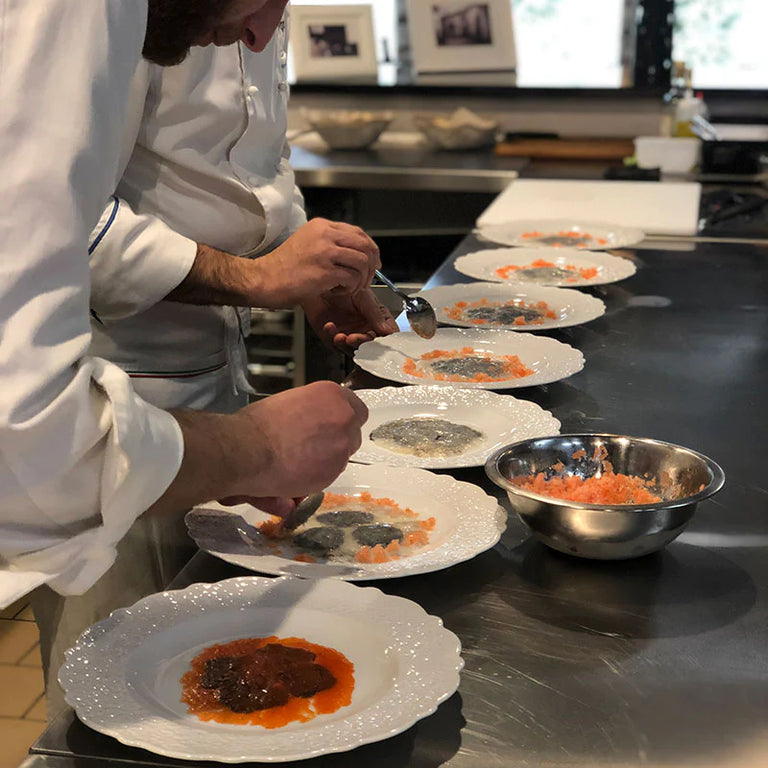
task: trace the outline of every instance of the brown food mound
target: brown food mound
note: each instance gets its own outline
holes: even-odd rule
[[[307,698],[334,685],[337,680],[329,670],[315,662],[315,654],[307,650],[270,643],[244,656],[225,656],[206,660],[200,683],[201,688],[217,690],[219,701],[234,712],[243,713],[284,705],[293,697]]]

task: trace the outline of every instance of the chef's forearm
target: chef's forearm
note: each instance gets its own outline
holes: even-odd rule
[[[269,453],[264,441],[250,429],[244,432],[242,420],[237,414],[228,415],[199,411],[173,411],[172,413],[182,430],[184,446],[183,458],[177,475],[160,498],[147,511],[153,514],[187,510],[195,505],[241,493],[241,485],[245,479],[250,479],[253,486],[257,485],[255,479],[264,474],[269,462]]]
[[[199,243],[194,264],[183,281],[165,297],[168,301],[205,305],[256,306],[275,308],[270,304],[268,278],[259,261],[233,255]]]

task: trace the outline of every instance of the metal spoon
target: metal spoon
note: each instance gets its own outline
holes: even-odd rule
[[[318,492],[305,497],[286,517],[282,523],[283,530],[292,531],[304,523],[315,513],[322,503],[324,498],[324,492]],[[258,541],[262,535],[258,528],[250,524],[240,515],[233,512],[235,520],[235,527],[241,539],[254,548],[259,549]]]
[[[308,520],[322,504],[324,497],[324,492],[317,492],[305,497],[285,518],[282,525],[283,529],[288,530],[294,530]]]
[[[424,299],[418,296],[412,297],[400,290],[384,275],[377,269],[375,273],[377,277],[402,299],[407,319],[412,330],[422,338],[429,339],[434,336],[437,328],[437,320],[433,307]]]

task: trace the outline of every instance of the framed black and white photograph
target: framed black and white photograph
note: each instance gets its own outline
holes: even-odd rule
[[[510,0],[481,0],[474,2],[467,0],[452,0],[448,2],[432,2],[421,0],[408,0],[408,18],[414,68],[417,74],[482,72],[515,72],[516,60]]]
[[[295,80],[299,82],[307,81],[348,80],[375,81],[378,73],[372,12],[371,5],[293,5],[291,11],[290,51]]]

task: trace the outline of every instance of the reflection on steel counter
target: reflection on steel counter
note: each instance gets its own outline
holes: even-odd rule
[[[768,662],[765,639],[768,588],[765,445],[768,440],[766,337],[768,304],[762,279],[768,248],[765,244],[698,242],[681,251],[657,244],[637,252],[638,272],[624,283],[598,289],[610,311],[592,323],[553,332],[585,353],[587,366],[569,381],[529,389],[524,395],[562,420],[564,432],[600,430],[670,439],[717,457],[730,480],[716,498],[701,503],[688,529],[662,551],[635,560],[598,562],[565,556],[534,540],[514,514],[498,545],[473,559],[430,574],[378,582],[379,590],[415,601],[461,639],[465,664],[458,692],[416,726],[386,740],[306,763],[331,768],[364,765],[368,768],[479,768],[513,766],[663,768],[694,765],[739,768],[768,765]],[[45,760],[24,768],[74,768],[89,765],[153,766],[179,764],[129,747],[87,728],[69,710],[47,728],[31,750]],[[200,551],[174,581],[172,589],[200,581],[214,581],[250,573]],[[453,268],[455,257],[482,247],[470,237],[430,281],[429,287],[471,281]],[[450,470],[456,479],[495,489],[478,466]]]

